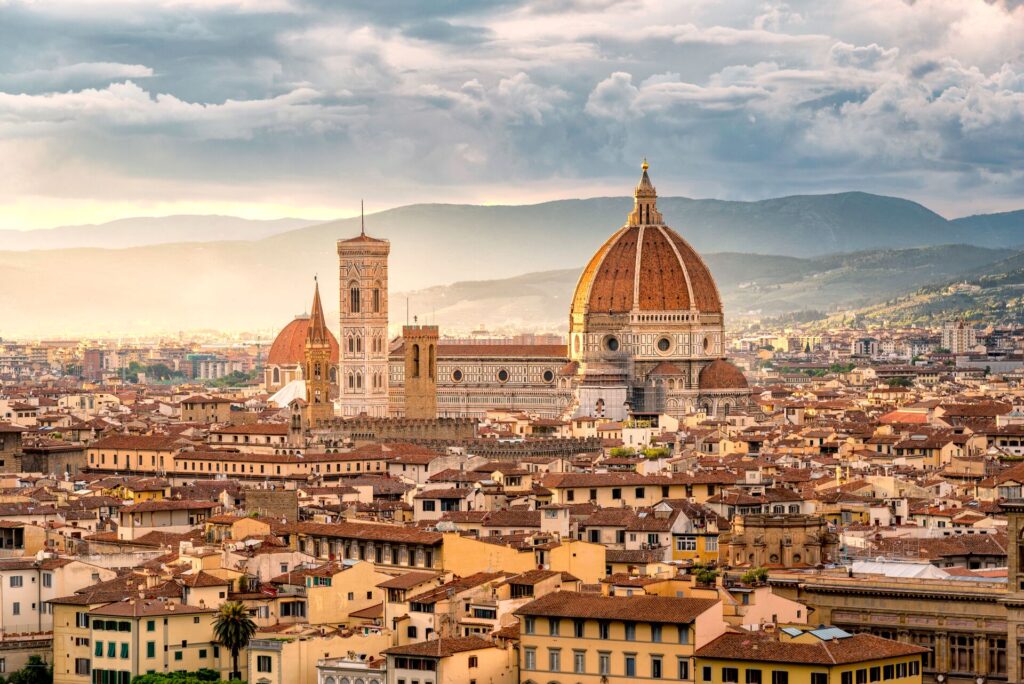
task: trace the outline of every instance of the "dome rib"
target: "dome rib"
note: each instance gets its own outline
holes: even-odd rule
[[[686,240],[663,223],[662,217],[656,208],[656,193],[648,175],[645,162],[641,181],[634,194],[634,210],[628,217],[626,225],[614,233],[596,252],[581,275],[572,301],[571,318],[588,314],[626,314],[636,311],[694,311],[722,315],[721,297],[716,284],[705,262]]]

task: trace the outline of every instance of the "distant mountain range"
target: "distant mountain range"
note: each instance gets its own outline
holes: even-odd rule
[[[87,247],[114,249],[181,242],[206,242],[224,240],[256,240],[317,223],[309,220],[286,218],[271,220],[251,220],[228,216],[204,215],[175,215],[164,217],[145,217],[121,219],[101,224],[77,225],[30,231],[0,230],[0,250],[18,250],[57,249]]]
[[[222,221],[222,217],[167,217],[82,228],[76,244],[61,237],[72,228],[49,231],[48,249],[0,252],[0,335],[105,334],[202,329],[248,330],[280,327],[308,306],[314,273],[323,283],[337,272],[336,239],[358,234],[359,218],[295,227],[283,222]],[[729,317],[865,306],[989,266],[1024,241],[1024,211],[947,220],[917,203],[858,192],[746,202],[661,198],[658,202],[667,222],[704,254],[721,287]],[[408,292],[410,313],[464,330],[476,325],[563,329],[578,269],[626,218],[632,198],[597,198],[518,206],[410,205],[366,216],[367,232],[391,240],[391,318],[395,325],[404,320]],[[136,246],[112,249],[126,231]],[[337,300],[325,293],[328,312],[336,316]]]

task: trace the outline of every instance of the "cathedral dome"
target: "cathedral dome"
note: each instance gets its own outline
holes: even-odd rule
[[[699,377],[699,388],[703,391],[747,389],[748,385],[745,375],[734,365],[725,359],[717,359],[701,370]]]
[[[635,193],[635,207],[626,224],[606,241],[592,258],[581,275],[572,302],[572,314],[621,314],[660,311],[692,311],[721,314],[723,309],[717,287],[708,268],[696,251],[677,233],[663,223],[661,215],[656,208],[656,194],[648,176],[645,162],[643,175]]]
[[[307,334],[311,318],[307,315],[298,316],[282,329],[275,339],[271,347],[266,361],[266,365],[291,365],[303,363],[305,358],[305,347]],[[331,363],[337,363],[339,359],[339,348],[337,340],[330,331],[326,331],[331,349]]]

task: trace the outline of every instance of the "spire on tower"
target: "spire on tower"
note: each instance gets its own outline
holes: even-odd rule
[[[315,288],[310,320],[307,330],[307,343],[318,344],[329,344],[327,332],[327,327],[322,307],[320,298],[317,278],[314,277]]]
[[[362,199],[361,200],[361,236],[365,236],[365,231],[364,210],[364,203]]]
[[[657,194],[648,174],[649,165],[645,157],[642,163],[642,176],[634,191],[634,209],[628,218],[628,225],[639,225],[662,224],[662,217],[656,206]]]

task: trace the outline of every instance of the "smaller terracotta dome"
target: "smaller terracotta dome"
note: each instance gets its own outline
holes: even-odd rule
[[[576,375],[579,367],[579,363],[575,361],[570,361],[570,362],[561,367],[558,372],[558,375],[571,377]]]
[[[687,374],[673,363],[666,361],[662,361],[647,374],[650,376],[683,376]]]
[[[266,361],[266,365],[291,365],[303,363],[305,358],[305,346],[307,334],[310,323],[310,317],[305,315],[297,317],[282,329],[272,344]],[[328,339],[331,349],[331,363],[337,363],[339,359],[339,346],[337,340],[331,332],[327,331]]]
[[[748,389],[748,384],[744,375],[735,365],[723,359],[718,359],[711,363],[702,370],[699,376],[699,390],[731,390]]]

